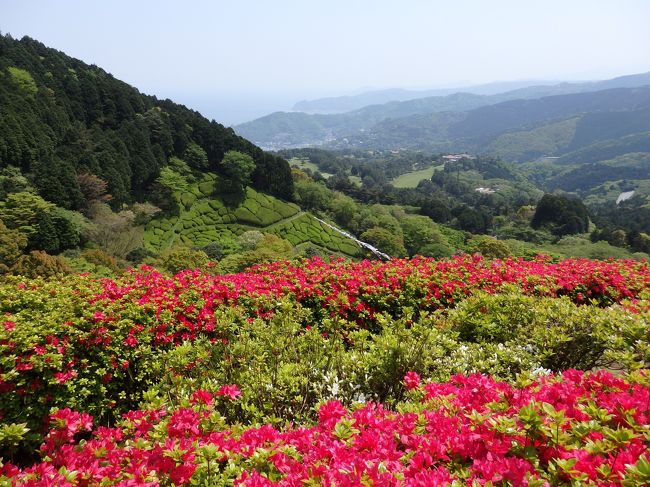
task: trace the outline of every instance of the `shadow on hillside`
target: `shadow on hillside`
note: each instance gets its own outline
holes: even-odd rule
[[[242,205],[246,198],[246,189],[228,179],[220,179],[215,182],[215,186],[214,195],[219,197],[227,208],[232,209],[236,208]]]

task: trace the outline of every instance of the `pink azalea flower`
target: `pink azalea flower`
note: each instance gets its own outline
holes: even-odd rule
[[[234,384],[224,385],[220,387],[216,394],[216,395],[220,396],[224,396],[232,400],[234,400],[241,396],[241,392],[238,387],[238,386]]]
[[[416,372],[410,371],[405,374],[404,378],[404,382],[406,389],[411,390],[419,388],[420,384],[420,376]]]

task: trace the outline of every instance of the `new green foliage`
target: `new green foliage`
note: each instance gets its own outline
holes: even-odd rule
[[[12,83],[23,93],[27,96],[32,97],[35,95],[38,89],[32,76],[27,70],[15,67],[10,65],[7,69]]]
[[[221,161],[220,166],[225,174],[234,184],[244,188],[250,183],[252,174],[255,169],[255,163],[252,158],[248,155],[238,151],[231,150],[226,153]]]

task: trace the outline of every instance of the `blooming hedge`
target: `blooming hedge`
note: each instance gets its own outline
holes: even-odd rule
[[[50,416],[52,426],[41,448],[43,461],[22,470],[8,463],[0,471],[0,480],[12,478],[14,485],[108,485],[153,486],[163,484],[186,485],[303,486],[405,485],[412,486],[505,484],[536,486],[561,485],[647,485],[650,481],[650,375],[638,373],[625,379],[603,372],[588,374],[572,370],[557,376],[549,375],[516,387],[482,375],[456,376],[446,383],[420,383],[419,376],[411,371],[404,379],[411,396],[394,411],[372,402],[348,411],[338,400],[321,404],[316,425],[309,427],[286,426],[280,429],[267,425],[249,428],[225,426],[219,408],[224,398],[196,390],[181,406],[144,408],[125,414],[116,427],[93,427],[91,416],[63,408]],[[235,401],[237,393],[225,395]]]
[[[309,260],[298,263],[281,262],[255,267],[244,273],[216,277],[193,269],[169,277],[144,266],[114,280],[75,275],[51,280],[9,277],[0,283],[0,457],[25,467],[38,460],[37,447],[48,438],[48,419],[53,411],[76,411],[93,416],[97,424],[110,425],[145,401],[172,412],[197,390],[216,396],[223,384],[237,384],[242,395],[233,402],[217,396],[222,424],[264,424],[276,428],[288,421],[310,426],[318,417],[316,405],[337,399],[346,409],[360,402],[381,403],[388,411],[401,402],[413,381],[401,382],[408,370],[444,383],[453,374],[487,373],[495,380],[514,382],[543,370],[590,369],[594,367],[631,371],[647,368],[650,361],[650,266],[647,262],[571,260],[554,263],[547,260],[489,260],[467,256],[440,261],[424,258],[396,260],[387,263]],[[83,419],[72,437],[73,441],[88,427],[88,418]]]

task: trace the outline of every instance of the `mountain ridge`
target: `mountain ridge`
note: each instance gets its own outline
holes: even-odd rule
[[[620,87],[629,87],[638,86],[644,78],[646,84],[650,84],[650,72],[634,74],[618,76],[610,79],[590,81],[527,80],[509,81],[498,81],[482,84],[457,87],[428,89],[419,90],[399,88],[390,88],[365,91],[361,93],[326,97],[308,100],[301,100],[293,105],[292,111],[298,111],[314,114],[329,114],[353,111],[370,105],[383,104],[395,101],[406,101],[437,96],[445,96],[458,93],[468,93],[480,95],[494,95],[507,92],[514,92],[518,90],[539,89],[546,87],[554,87],[559,90],[563,88],[575,90],[575,87],[581,87],[585,90],[593,90]]]
[[[334,148],[372,148],[390,150],[403,149],[459,152],[466,151],[502,156],[514,161],[546,155],[560,156],[598,142],[599,137],[615,138],[650,131],[650,119],[647,115],[650,104],[650,86],[637,88],[620,88],[569,95],[560,95],[530,100],[514,100],[482,107],[466,112],[447,112],[417,115],[393,119],[386,119],[365,132],[330,143]],[[541,149],[531,153],[529,149],[540,141],[538,136],[542,130],[547,130],[545,144],[556,147],[552,150]],[[521,145],[515,151],[494,144],[506,137]],[[547,128],[561,123],[565,124],[565,131],[549,134]],[[576,123],[571,127],[565,123],[572,118]]]
[[[293,147],[325,145],[334,139],[362,134],[374,126],[387,120],[447,111],[461,112],[518,99],[538,99],[543,97],[603,91],[609,89],[641,86],[650,84],[650,72],[620,77],[603,81],[578,84],[565,83],[549,86],[534,86],[492,95],[481,95],[469,93],[460,93],[366,106],[349,112],[332,114],[308,114],[300,112],[277,112],[234,127],[237,132],[263,147],[274,150]]]
[[[302,100],[294,104],[291,111],[299,111],[307,113],[333,114],[356,110],[370,105],[381,104],[396,101],[403,101],[438,96],[445,96],[461,92],[483,95],[491,95],[526,87],[531,86],[549,85],[558,84],[559,81],[527,80],[519,81],[499,81],[477,85],[472,85],[459,87],[424,89],[420,90],[399,88],[393,88],[370,90],[357,94],[325,97],[309,100]]]

